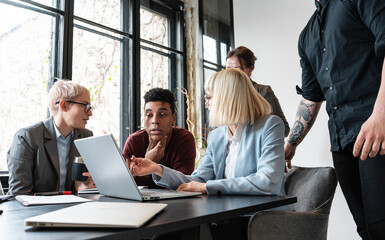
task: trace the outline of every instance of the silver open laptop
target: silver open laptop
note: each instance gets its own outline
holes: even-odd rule
[[[123,156],[111,133],[106,135],[103,135],[75,140],[74,142],[90,173],[96,186],[101,194],[109,196],[134,200],[140,201],[186,197],[199,195],[202,193],[192,192],[184,192],[162,189],[139,189],[134,179],[131,174]]]

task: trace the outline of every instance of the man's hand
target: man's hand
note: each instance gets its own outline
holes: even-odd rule
[[[167,141],[167,134],[163,139],[157,142],[155,142],[150,136],[149,139],[149,145],[146,151],[145,158],[148,159],[149,159],[157,163],[159,163],[163,157],[164,155],[165,150]]]
[[[285,168],[285,173],[287,173],[287,168],[290,169],[291,169],[292,165],[291,166],[291,161],[295,154],[296,148],[296,146],[294,146],[288,142],[285,142],[284,148],[285,158],[286,165]]]
[[[77,191],[86,189],[95,188],[96,188],[95,184],[89,172],[83,172],[82,174],[83,176],[87,176],[87,180],[83,181],[75,181],[75,188]]]
[[[382,113],[376,113],[378,114],[373,113],[368,119],[361,127],[361,129],[357,137],[353,150],[353,155],[356,157],[360,156],[361,160],[365,160],[369,154],[371,158],[376,156],[379,151],[381,155],[385,155],[385,115]]]
[[[184,183],[180,185],[177,189],[177,191],[181,191],[196,192],[200,192],[206,194],[207,192],[206,187],[206,183],[202,183],[194,181],[192,181],[188,183]]]

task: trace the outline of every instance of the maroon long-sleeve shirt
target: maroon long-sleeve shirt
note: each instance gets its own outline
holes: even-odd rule
[[[183,128],[177,127],[173,127],[171,139],[168,145],[165,149],[164,157],[161,159],[160,164],[179,171],[183,173],[188,175],[192,173],[194,169],[196,153],[196,148],[194,138],[192,134],[187,130]],[[123,151],[123,156],[127,159],[132,157],[133,154],[136,157],[145,157],[146,150],[149,144],[149,138],[147,132],[144,130],[140,130],[130,135],[125,144]],[[153,181],[151,175],[146,176],[136,177],[135,176],[135,180],[138,186],[147,186],[150,188],[159,188]]]

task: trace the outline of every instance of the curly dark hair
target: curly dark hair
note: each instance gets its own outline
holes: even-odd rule
[[[144,95],[145,104],[149,102],[160,101],[164,103],[169,103],[172,113],[172,114],[176,113],[176,99],[175,95],[171,91],[167,89],[158,88],[154,88],[150,90]]]

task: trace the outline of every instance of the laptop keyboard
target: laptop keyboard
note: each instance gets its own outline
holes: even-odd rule
[[[141,192],[143,196],[164,196],[184,194],[183,192],[173,191],[174,190],[158,189],[142,189]]]

